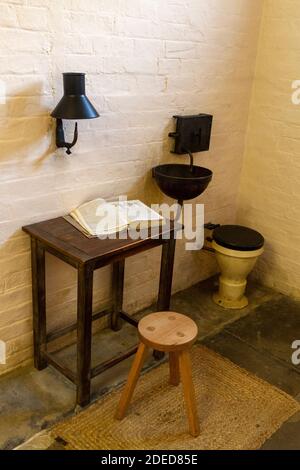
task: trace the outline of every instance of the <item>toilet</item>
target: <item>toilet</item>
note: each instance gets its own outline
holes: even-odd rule
[[[212,247],[215,251],[216,257],[221,273],[219,280],[219,290],[213,296],[213,301],[218,305],[227,309],[242,309],[248,305],[248,300],[245,294],[248,276],[254,267],[257,260],[264,250],[264,238],[260,233],[252,229],[243,226],[235,225],[223,225],[214,229],[213,234]]]

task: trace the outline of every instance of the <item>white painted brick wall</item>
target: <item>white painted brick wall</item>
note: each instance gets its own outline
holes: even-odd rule
[[[67,213],[77,205],[95,196],[110,197],[126,194],[149,203],[164,201],[151,178],[151,168],[160,162],[181,160],[171,154],[168,133],[174,126],[171,118],[174,114],[206,112],[215,115],[211,152],[196,156],[196,162],[212,169],[215,174],[214,181],[201,199],[206,205],[206,219],[221,222],[230,222],[235,220],[238,182],[241,168],[245,134],[261,12],[262,0],[131,0],[0,0],[0,79],[6,83],[7,103],[0,105],[0,339],[7,342],[8,360],[6,366],[0,367],[0,375],[32,358],[32,320],[30,292],[30,262],[29,241],[20,226]],[[54,122],[48,115],[62,95],[62,71],[87,71],[87,92],[101,113],[101,119],[79,123],[80,136],[71,158],[54,147]],[[76,301],[76,275],[73,269],[49,256],[47,260],[49,327],[65,324],[74,316]],[[157,295],[160,253],[158,249],[129,260],[127,265],[125,303],[130,313],[150,304]],[[185,252],[183,244],[178,244],[175,269],[174,290],[180,290],[214,273],[216,268],[210,254]],[[97,272],[95,280],[95,306],[104,305],[110,301],[110,268]],[[73,127],[68,124],[68,134]]]
[[[300,107],[293,104],[291,99],[292,91],[292,81],[300,79],[299,55],[300,51],[299,35],[300,5],[299,0],[266,0],[264,10],[252,103],[250,115],[245,158],[241,182],[239,205],[239,221],[260,230],[266,238],[266,251],[257,264],[254,274],[259,281],[287,294],[300,298],[300,195],[299,191],[300,171],[300,162],[299,158],[300,148],[299,132],[300,128]]]

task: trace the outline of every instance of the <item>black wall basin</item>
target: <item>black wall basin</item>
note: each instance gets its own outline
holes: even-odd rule
[[[162,192],[168,196],[179,201],[189,200],[195,198],[204,192],[211,181],[213,174],[211,170],[202,167],[179,164],[163,164],[152,169],[153,176]]]

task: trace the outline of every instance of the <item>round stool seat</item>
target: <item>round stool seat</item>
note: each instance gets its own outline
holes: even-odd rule
[[[198,328],[195,322],[187,316],[174,312],[167,311],[165,312],[158,312],[150,314],[139,321],[138,330],[141,341],[149,347],[162,352],[179,351],[186,349],[194,343],[198,334]]]
[[[259,249],[264,246],[264,237],[258,232],[254,230],[247,227],[236,225],[224,225],[215,229],[213,233],[213,239],[215,242],[223,247],[238,251],[254,251]]]

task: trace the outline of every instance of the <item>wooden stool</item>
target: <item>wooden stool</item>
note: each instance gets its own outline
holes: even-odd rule
[[[132,397],[142,367],[149,348],[169,353],[170,383],[175,386],[179,385],[181,379],[182,383],[190,430],[190,434],[195,437],[199,435],[199,426],[194,388],[192,380],[191,359],[190,361],[189,349],[197,338],[198,330],[196,323],[186,316],[175,312],[156,312],[145,317],[139,322],[138,327],[139,336],[141,341],[128,377],[126,385],[121,397],[116,414],[116,418],[120,420],[124,418]]]

